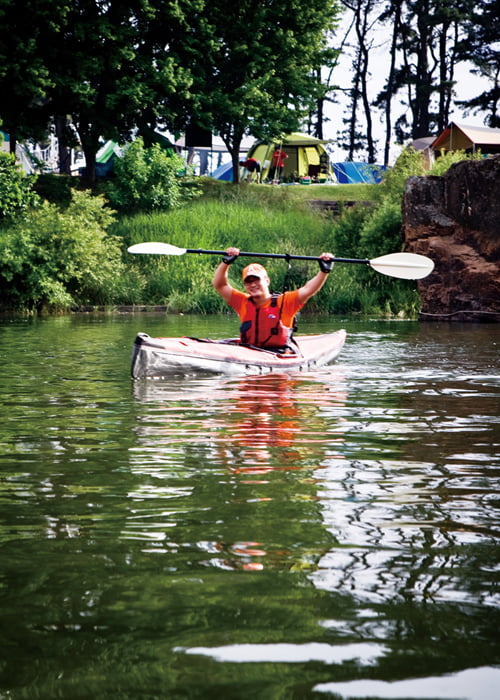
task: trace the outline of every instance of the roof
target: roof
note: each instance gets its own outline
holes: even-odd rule
[[[420,151],[430,148],[432,144],[436,138],[435,136],[429,136],[427,137],[421,137],[416,139],[412,141],[411,145],[415,150]]]
[[[319,139],[309,135],[298,132],[294,132],[282,137],[282,143],[288,145],[304,145],[304,146],[321,144],[330,143],[330,140]],[[276,138],[275,141],[279,141]]]
[[[434,150],[438,150],[447,144],[451,144],[446,148],[451,149],[455,142],[455,148],[465,148],[471,145],[478,146],[500,146],[500,129],[494,129],[485,127],[469,126],[451,122],[445,130],[432,142],[431,146]]]
[[[285,146],[314,146],[320,144],[325,144],[333,142],[330,140],[320,139],[300,132],[292,132],[292,133],[266,140],[259,140],[255,143],[263,144],[261,143],[278,144]]]

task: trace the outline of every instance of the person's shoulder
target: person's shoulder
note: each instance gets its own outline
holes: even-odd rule
[[[288,291],[283,293],[283,303],[288,306],[300,306],[301,304],[299,297],[299,289]]]
[[[229,302],[231,306],[237,310],[249,299],[248,295],[235,288],[232,288],[231,298]]]

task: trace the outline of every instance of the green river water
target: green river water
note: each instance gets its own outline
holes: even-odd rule
[[[255,698],[267,700],[310,698],[367,698],[496,700],[500,695],[500,552],[499,365],[500,330],[499,326],[304,318],[301,332],[322,332],[344,326],[349,333],[346,345],[337,363],[311,374],[131,381],[128,367],[135,333],[223,337],[235,333],[235,317],[198,318],[119,314],[0,320],[0,651],[0,698],[132,698]]]

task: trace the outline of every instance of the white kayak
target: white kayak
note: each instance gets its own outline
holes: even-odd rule
[[[294,353],[287,354],[241,345],[237,339],[215,340],[185,337],[171,338],[154,338],[144,333],[138,333],[134,344],[131,373],[133,378],[153,377],[157,378],[175,375],[187,375],[201,373],[229,375],[240,375],[261,374],[274,372],[303,371],[315,369],[331,362],[337,358],[343,347],[346,336],[345,329],[326,334],[298,336],[294,338],[296,345]]]

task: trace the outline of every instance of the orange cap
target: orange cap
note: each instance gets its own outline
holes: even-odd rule
[[[267,277],[267,272],[265,268],[261,265],[257,263],[252,263],[245,267],[242,272],[242,278],[244,282],[248,277],[253,276],[258,278],[263,279]]]

